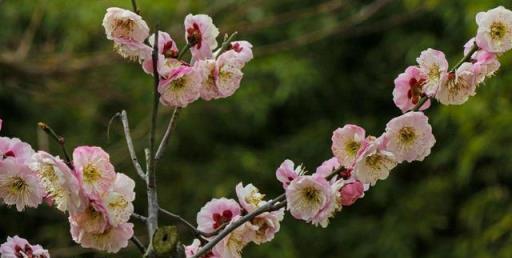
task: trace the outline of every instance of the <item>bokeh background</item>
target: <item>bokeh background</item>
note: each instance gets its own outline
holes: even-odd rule
[[[156,24],[170,33],[181,47],[184,43],[183,20],[187,13],[205,13],[211,15],[222,34],[239,31],[239,38],[253,42],[255,59],[246,66],[241,88],[230,98],[211,102],[197,101],[182,112],[168,151],[159,166],[158,180],[161,205],[195,222],[195,213],[212,197],[234,197],[234,187],[238,182],[253,183],[270,197],[280,194],[281,187],[275,178],[275,170],[284,159],[289,158],[313,171],[322,161],[331,157],[330,138],[333,130],[347,123],[360,124],[372,135],[380,135],[389,119],[401,114],[392,101],[393,80],[425,49],[431,47],[444,51],[452,64],[462,57],[462,45],[476,33],[475,14],[502,4],[511,9],[512,1],[430,0],[198,0],[191,1],[138,0],[139,6],[146,21],[152,26]],[[316,228],[287,216],[275,241],[260,246],[250,245],[244,251],[244,257],[346,257],[355,258],[512,257],[512,71],[512,53],[501,56],[502,68],[464,106],[441,106],[437,104],[427,111],[437,139],[433,152],[423,163],[403,164],[396,168],[388,180],[379,183],[360,201],[338,214],[327,229]],[[142,148],[147,142],[152,91],[152,78],[143,73],[138,64],[124,60],[112,51],[112,42],[106,40],[101,23],[106,8],[112,6],[131,8],[130,0],[0,0],[0,116],[5,120],[1,135],[16,136],[29,142],[36,148],[48,148],[57,155],[59,149],[36,129],[36,122],[45,121],[65,136],[69,147],[80,145],[99,145],[109,151],[118,171],[128,174],[138,182],[136,212],[143,214],[146,206],[145,192],[130,163],[120,124],[116,121],[107,140],[107,124],[112,115],[125,108],[128,112],[139,157],[143,157]],[[0,239],[16,234],[49,248],[53,257],[138,257],[133,244],[115,256],[80,248],[72,242],[66,217],[54,209],[44,206],[21,213],[2,205],[0,209]],[[170,116],[170,110],[162,107],[159,122],[162,132]],[[145,227],[135,221],[138,236],[145,242]],[[171,220],[161,217],[161,224],[173,224]],[[192,237],[185,233],[181,236],[188,242]]]

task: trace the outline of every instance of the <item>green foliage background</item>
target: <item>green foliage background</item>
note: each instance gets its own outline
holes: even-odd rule
[[[138,0],[146,22],[165,28],[183,46],[183,18],[189,12],[210,14],[223,34],[238,30],[239,37],[253,42],[255,59],[246,66],[242,87],[232,98],[210,102],[198,101],[182,112],[169,149],[159,167],[158,180],[161,205],[194,221],[196,212],[212,197],[234,197],[234,187],[238,182],[253,183],[270,197],[278,195],[281,189],[274,176],[275,169],[287,157],[312,169],[330,157],[330,138],[333,130],[347,123],[359,124],[375,135],[380,135],[389,119],[401,114],[392,101],[393,78],[413,63],[421,51],[429,47],[444,51],[453,65],[462,55],[462,45],[476,33],[475,14],[501,4],[512,9],[511,1],[429,0],[380,1],[386,3],[374,15],[357,20],[364,15],[359,11],[373,3],[366,0],[323,1],[332,4],[322,10],[317,0],[196,0],[190,1]],[[251,245],[244,250],[244,257],[351,257],[410,258],[457,257],[512,258],[512,162],[512,53],[501,56],[502,69],[479,90],[464,106],[441,106],[437,104],[427,111],[437,139],[431,155],[422,163],[403,164],[393,171],[392,176],[368,192],[364,199],[343,210],[326,229],[316,228],[287,216],[275,240],[261,246]],[[125,61],[111,51],[113,44],[105,39],[101,23],[106,7],[113,6],[131,8],[128,0],[77,1],[65,0],[0,0],[0,116],[5,120],[2,135],[16,136],[38,147],[37,121],[45,121],[66,137],[69,146],[100,145],[109,151],[118,171],[128,174],[138,182],[136,212],[145,214],[145,193],[131,166],[119,122],[113,125],[109,141],[106,134],[108,121],[113,114],[123,109],[128,111],[139,156],[143,157],[142,148],[147,141],[152,79],[141,71],[139,64]],[[114,256],[79,248],[72,242],[66,217],[55,210],[44,206],[18,214],[14,208],[0,206],[0,239],[16,234],[47,247],[54,257],[136,257],[137,253],[133,245]],[[25,55],[14,56],[26,36],[35,10],[41,10],[42,20],[35,28],[31,47]],[[163,108],[159,121],[162,131],[170,115],[170,110]],[[313,33],[324,35],[296,45],[296,40]],[[145,227],[135,221],[137,234],[145,240]],[[58,154],[57,146],[50,142],[51,152]],[[185,232],[182,236],[187,243],[192,237]],[[161,224],[173,224],[162,216]]]

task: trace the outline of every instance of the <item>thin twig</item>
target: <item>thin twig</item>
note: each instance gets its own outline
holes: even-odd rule
[[[131,0],[133,10],[136,14],[140,14],[140,11],[137,6],[136,0]]]
[[[141,252],[143,255],[146,251],[146,248],[145,247],[139,239],[138,239],[134,234],[130,240],[132,241],[132,242]]]
[[[144,216],[136,213],[132,213],[132,217],[139,220],[143,222],[146,222],[147,221],[147,217]]]
[[[223,42],[219,48],[215,51],[215,56],[218,56],[228,49],[230,46],[230,44],[231,42],[238,33],[239,32],[235,31],[229,37],[225,36],[225,38]]]
[[[188,50],[193,46],[189,44],[186,44],[180,51],[177,58],[178,60],[182,60],[181,59],[183,56],[187,51]]]
[[[204,233],[198,230],[193,224],[182,217],[181,216],[166,210],[162,208],[159,208],[159,211],[164,214],[176,220],[177,220],[187,227],[192,230],[195,235],[203,235]]]
[[[66,164],[71,168],[73,168],[72,163],[65,146],[65,141],[64,137],[60,136],[50,127],[46,124],[42,122],[38,123],[39,128],[40,128],[55,140],[60,146],[64,156]]]
[[[167,128],[158,148],[158,149],[155,155],[155,160],[159,160],[162,156],[165,149],[168,144],[168,142],[172,133],[173,132],[176,125],[176,121],[178,117],[180,110],[180,108],[176,107],[173,112],[171,117]]]
[[[123,125],[123,126],[126,142],[132,162],[133,165],[137,173],[144,181],[146,180],[146,176],[138,160],[133,143],[130,131],[128,118],[125,110],[123,110],[120,114],[120,118]]]

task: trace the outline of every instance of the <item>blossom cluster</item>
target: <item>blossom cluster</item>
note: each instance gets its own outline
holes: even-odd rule
[[[15,205],[18,211],[22,211],[28,207],[36,207],[44,202],[68,214],[73,240],[85,247],[112,252],[116,252],[127,245],[129,240],[133,234],[133,224],[127,222],[133,212],[133,202],[135,198],[134,181],[124,174],[116,173],[107,153],[99,147],[81,146],[76,148],[73,153],[73,160],[68,164],[60,158],[43,151],[34,151],[30,145],[16,138],[0,137],[0,198],[6,205]]]
[[[430,99],[423,103],[419,103],[422,98],[434,98],[444,105],[459,105],[464,103],[472,96],[476,95],[476,89],[483,83],[486,78],[495,74],[500,67],[500,63],[497,58],[502,54],[512,48],[512,11],[501,6],[485,12],[477,13],[476,20],[478,27],[477,35],[464,45],[464,54],[469,57],[450,71],[444,52],[430,48],[423,51],[417,59],[417,65],[409,67],[394,80],[395,86],[393,93],[393,100],[397,107],[406,112],[421,104],[419,110],[426,110],[430,105]]]
[[[213,199],[202,208],[197,215],[198,230],[207,234],[211,234],[236,221],[245,214],[253,212],[268,202],[264,199],[265,195],[261,194],[253,184],[244,185],[240,182],[236,187],[236,193],[238,201],[231,199],[222,198],[218,199]],[[284,217],[284,207],[277,210],[263,213],[246,222],[233,231],[204,256],[210,258],[232,258],[241,257],[242,249],[249,243],[261,244],[271,241],[280,228],[280,223]],[[195,255],[202,245],[200,239],[195,239],[190,246],[186,246],[185,251],[187,258]]]
[[[39,245],[33,245],[29,243],[26,239],[20,238],[18,235],[13,237],[8,237],[6,242],[0,246],[0,257],[3,258],[50,258],[49,252]]]
[[[190,14],[186,16],[184,23],[185,29],[186,49],[190,49],[192,59],[190,63],[181,60],[180,52],[175,42],[167,32],[158,32],[158,38],[157,46],[154,45],[156,34],[149,36],[149,29],[142,17],[131,11],[115,7],[107,9],[103,22],[107,38],[114,41],[114,47],[121,56],[140,61],[145,72],[152,75],[155,71],[153,62],[155,61],[159,78],[158,91],[160,95],[160,102],[166,106],[182,108],[199,99],[208,100],[230,97],[239,87],[243,74],[242,69],[253,57],[251,44],[246,41],[225,42],[227,46],[218,47],[217,37],[220,33],[209,16],[203,14],[195,15]],[[156,46],[158,50],[157,59],[153,59],[153,50]]]

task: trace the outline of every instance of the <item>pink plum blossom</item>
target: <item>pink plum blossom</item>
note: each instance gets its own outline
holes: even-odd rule
[[[476,15],[476,21],[478,25],[478,29],[476,39],[476,41],[479,47],[489,52],[496,53],[502,53],[512,49],[512,11],[500,6],[485,12],[481,12]]]
[[[124,174],[120,173],[117,173],[116,178],[113,185],[111,190],[107,192],[103,195],[102,199],[105,205],[106,210],[108,214],[109,224],[115,227],[119,225],[128,221],[133,213],[134,209],[132,202],[133,202],[135,198],[135,194],[134,190],[135,186],[135,182],[130,178]]]
[[[443,82],[444,75],[448,72],[448,62],[443,52],[433,49],[429,48],[429,49],[422,51],[420,55],[417,59],[417,62],[422,73],[426,76],[425,81],[423,88],[423,92],[428,96],[434,96],[440,86]]]
[[[43,151],[40,151],[33,155],[32,161],[30,165],[31,169],[35,171],[39,175],[41,182],[45,189],[46,193],[46,198],[51,198],[57,209],[64,212],[69,210],[71,212],[77,212],[85,207],[86,202],[80,190],[80,185],[78,179],[75,174],[59,157],[55,157]]]
[[[473,69],[473,65],[468,62],[464,62],[455,72],[451,72],[444,75],[445,79],[443,79],[444,83],[440,86],[436,95],[436,99],[441,103],[445,105],[460,105],[464,103],[468,100],[470,96],[474,96],[476,93],[476,76]]]
[[[1,197],[6,205],[16,205],[17,210],[21,212],[27,207],[36,207],[42,203],[44,195],[44,189],[37,174],[33,171],[27,165],[19,163],[12,159],[7,159],[0,163],[0,199]]]
[[[280,223],[284,217],[284,208],[283,208],[276,211],[268,212],[263,213],[259,215],[252,219],[250,223],[252,224],[254,230],[254,235],[251,241],[259,245],[260,244],[268,242],[272,240],[277,232],[280,230]]]
[[[377,139],[374,137],[370,137],[365,140],[364,146],[358,154],[353,170],[354,178],[365,184],[375,185],[378,180],[383,180],[388,177],[390,172],[397,164],[394,154],[387,150],[386,149],[386,135]]]
[[[117,253],[121,249],[127,247],[129,239],[131,239],[133,235],[133,223],[124,223],[117,226],[116,227],[110,226],[103,231],[98,233],[95,233],[84,231],[80,225],[70,218],[69,220],[71,228],[70,230],[72,237],[75,242],[80,244],[83,248],[92,248],[97,250],[104,251],[110,253]]]
[[[166,106],[177,107],[185,107],[196,100],[200,97],[201,83],[202,78],[196,67],[193,67],[182,65],[177,68],[171,70],[171,71],[165,78],[161,80],[157,91],[160,93],[160,102]]]
[[[296,178],[304,174],[306,172],[305,171],[302,165],[300,165],[296,167],[295,166],[293,161],[286,159],[280,166],[276,171],[276,176],[278,180],[282,183],[284,189],[286,189],[290,183],[292,181]]]
[[[242,183],[239,183],[236,187],[236,192],[239,202],[239,203],[244,210],[248,212],[252,212],[253,211],[262,205],[266,203],[263,199],[265,195],[261,194],[258,189],[254,185],[250,184],[249,184],[244,187]]]
[[[223,258],[241,258],[241,254],[244,247],[254,239],[254,234],[258,228],[250,223],[245,223],[238,227],[234,230],[213,248],[214,249],[213,253],[217,253]],[[237,221],[241,216],[235,216],[232,221]]]
[[[337,158],[335,157],[325,161],[316,169],[315,174],[316,175],[321,176],[325,178],[331,175],[336,169],[340,168],[340,164]]]
[[[236,59],[220,59],[214,62],[214,61],[210,59],[208,60],[202,60],[198,63],[198,67],[202,76],[201,98],[207,100],[230,97],[239,87],[243,74],[241,71]]]
[[[143,41],[149,36],[149,28],[141,16],[131,11],[115,7],[107,8],[107,11],[103,20],[103,25],[107,38],[114,41],[114,45],[119,54],[126,58],[135,59],[141,58],[147,48]]]
[[[354,182],[344,184],[342,188],[341,186],[340,193],[340,197],[341,205],[346,206],[350,206],[354,203],[360,198],[364,196],[365,187],[360,181],[356,180],[352,181]]]
[[[327,180],[323,177],[314,175],[312,176],[301,176],[294,179],[290,184],[286,190],[286,197],[288,205],[288,209],[293,217],[309,222],[319,222],[321,219],[317,217],[322,211],[329,208],[335,200],[333,197],[331,186]]]
[[[100,233],[109,227],[109,219],[107,209],[101,199],[91,199],[88,204],[88,205],[83,211],[70,213],[69,220],[73,222],[82,231],[89,233]]]
[[[218,60],[234,60],[234,62],[238,67],[243,68],[247,62],[248,62],[253,59],[252,46],[253,48],[252,44],[247,41],[234,41],[230,43],[230,45],[229,49],[225,52],[219,55]]]
[[[99,147],[81,146],[75,149],[73,153],[73,164],[85,194],[89,196],[96,194],[100,195],[109,190],[115,180],[116,174],[113,165],[111,164],[109,154]]]
[[[483,82],[485,78],[489,77],[494,75],[496,71],[500,68],[500,63],[497,58],[497,54],[486,51],[482,49],[478,49],[471,57],[473,65],[473,71],[476,76],[476,83],[479,84]],[[467,55],[472,47],[474,46],[475,42],[475,38],[470,39],[464,46],[464,54]]]
[[[393,100],[395,104],[402,112],[406,112],[412,109],[417,105],[419,101],[424,95],[423,88],[425,84],[426,80],[426,75],[416,66],[411,66],[406,69],[406,71],[398,76],[394,81],[395,87],[393,91]],[[427,100],[420,108],[420,110],[424,110],[430,107],[430,100]]]
[[[7,241],[0,246],[0,256],[3,258],[26,258],[50,258],[49,252],[39,245],[32,245],[25,239],[16,236],[12,237],[7,237]]]
[[[397,162],[407,161],[411,162],[416,160],[421,161],[430,154],[432,148],[436,142],[432,133],[432,129],[428,122],[428,117],[421,112],[410,112],[393,119],[389,121],[386,127],[386,135],[388,140],[387,149],[394,154]]]
[[[0,119],[0,131],[1,131],[3,123],[3,121],[4,120]]]
[[[241,213],[241,208],[239,204],[235,201],[231,199],[221,198],[219,199],[213,199],[207,203],[201,209],[197,215],[197,219],[198,229],[203,232],[210,233],[214,231],[223,225],[231,222],[235,216],[239,216]]]
[[[185,35],[187,42],[192,47],[190,48],[193,58],[196,60],[201,60],[211,58],[213,50],[217,48],[218,42],[217,44],[216,38],[220,32],[217,28],[213,23],[212,19],[208,16],[203,14],[196,15],[188,14],[185,19],[184,23],[186,32]]]
[[[159,32],[158,45],[158,49],[159,53],[158,58],[158,73],[161,75],[169,73],[172,66],[167,65],[168,59],[173,59],[177,58],[178,54],[178,49],[175,42],[168,33],[164,32]],[[151,47],[148,52],[146,51],[142,65],[144,71],[147,73],[152,75],[154,71],[153,67],[152,50],[154,46],[154,40],[155,34],[152,34],[148,40]]]
[[[31,158],[34,153],[34,151],[30,145],[16,138],[0,137],[0,161],[10,159],[14,160],[19,163],[27,164],[30,162]]]
[[[357,125],[347,124],[343,128],[339,128],[334,131],[332,137],[332,144],[331,149],[334,155],[338,160],[341,165],[347,168],[351,168],[355,160],[357,154],[360,149],[362,141],[365,139],[365,130]]]

